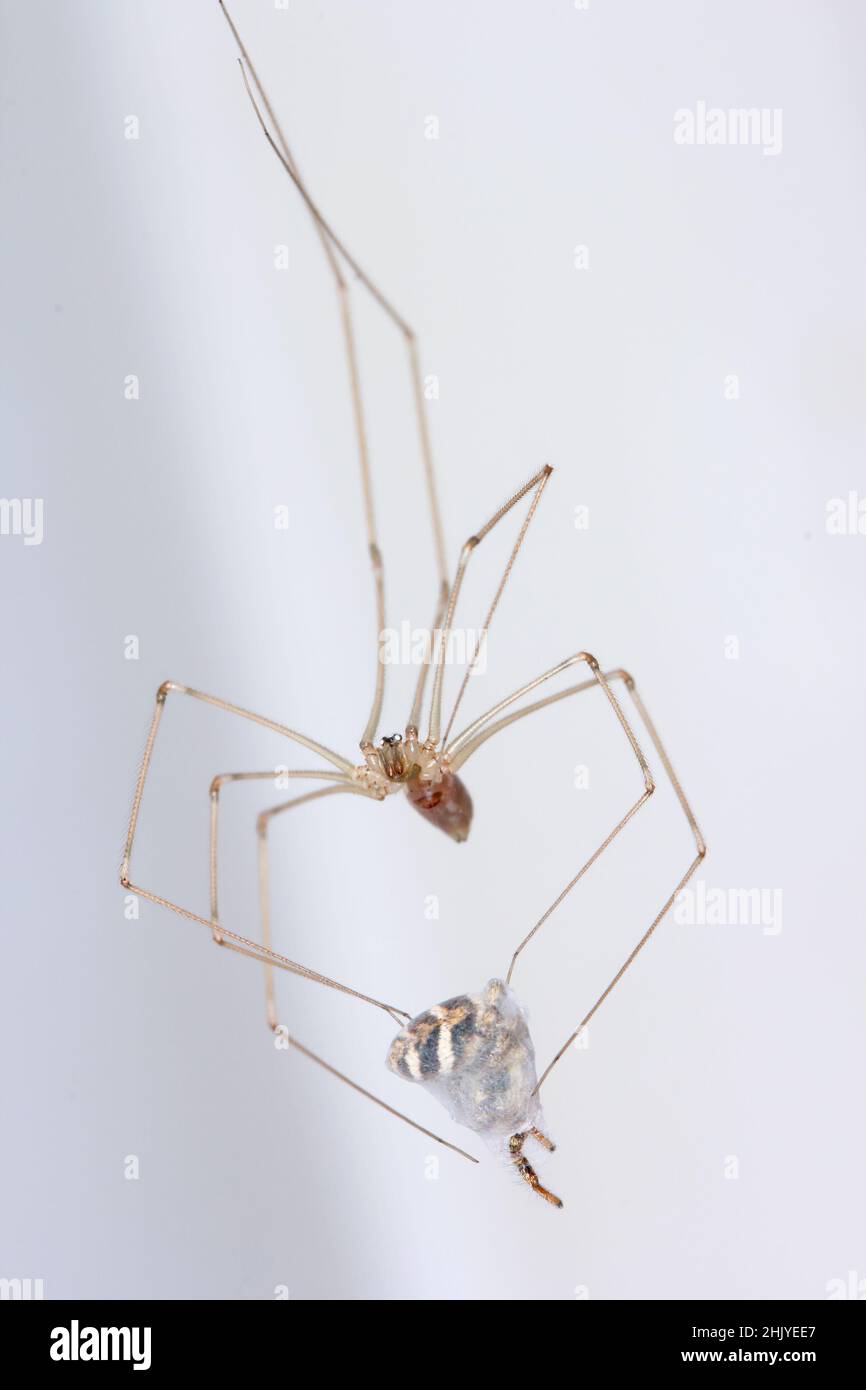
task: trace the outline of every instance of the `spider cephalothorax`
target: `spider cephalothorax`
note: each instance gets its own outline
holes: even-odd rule
[[[482,1136],[495,1150],[506,1157],[535,1192],[556,1207],[562,1207],[562,1201],[543,1186],[522,1150],[530,1136],[551,1152],[555,1147],[537,1126],[542,1122],[533,1046],[525,1015],[513,991],[500,980],[492,979],[479,994],[457,996],[418,1015],[395,1038],[388,1055],[388,1068],[405,1079],[425,1084],[456,1121]]]
[[[410,804],[427,820],[459,843],[467,839],[472,820],[473,808],[471,798],[462,780],[449,769],[446,759],[428,742],[421,742],[416,728],[409,726],[404,737],[398,734],[383,737],[378,748],[371,743],[364,746],[365,763],[356,770],[357,779],[385,796],[403,787]]]
[[[414,765],[412,759],[416,754],[408,740],[405,745],[402,737],[398,732],[390,736],[383,736],[379,749],[373,749],[374,758],[390,781],[402,782],[411,774]]]

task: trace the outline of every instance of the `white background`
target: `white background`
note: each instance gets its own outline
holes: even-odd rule
[[[863,536],[826,534],[827,500],[866,489],[864,474],[864,23],[857,3],[504,3],[236,1],[233,12],[317,201],[420,333],[423,367],[441,382],[430,412],[452,565],[462,541],[543,461],[556,469],[490,635],[488,674],[471,682],[460,724],[545,667],[581,648],[634,672],[707,835],[706,888],[782,890],[782,927],[665,924],[544,1090],[546,1121],[560,1148],[538,1168],[566,1205],[559,1213],[538,1201],[425,1095],[383,1068],[393,1026],[383,1014],[296,978],[280,980],[280,1014],[302,1040],[392,1103],[482,1157],[476,1168],[419,1136],[268,1039],[258,966],[210,946],[207,932],[148,904],[129,922],[116,874],[138,759],[159,681],[178,679],[279,719],[353,756],[373,691],[373,614],[337,303],[309,220],[256,125],[216,3],[6,3],[2,5],[4,219],[3,495],[45,498],[43,545],[0,537],[5,653],[2,1237],[0,1276],[44,1279],[47,1296],[256,1298],[458,1298],[825,1297],[834,1280],[866,1279],[863,1182]],[[608,710],[585,694],[498,736],[465,768],[476,816],[468,844],[455,847],[394,798],[383,807],[338,797],[284,816],[273,831],[275,943],[293,957],[414,1012],[505,971],[513,947],[637,795],[640,779]],[[534,942],[514,976],[544,1066],[627,954],[691,860],[689,831],[661,777],[659,792]],[[206,914],[208,785],[214,772],[297,763],[279,740],[187,701],[170,700],[143,811],[133,878]],[[402,343],[356,294],[391,620],[429,621],[435,583]],[[247,786],[225,793],[223,921],[256,934],[255,816],[275,795]],[[674,144],[674,111],[697,104],[782,108],[783,152]],[[503,534],[477,553],[462,620],[477,626],[511,538]],[[404,724],[413,673],[400,669],[389,684],[384,733]],[[289,505],[289,532],[273,529],[276,505]],[[274,246],[289,246],[289,271],[274,270]],[[140,377],[140,400],[123,399],[127,374]]]

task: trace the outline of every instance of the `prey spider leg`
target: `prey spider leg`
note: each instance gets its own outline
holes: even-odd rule
[[[550,1141],[533,1126],[530,1130],[515,1134],[510,1137],[508,1145],[509,1155],[519,1174],[535,1192],[556,1208],[563,1207],[562,1200],[542,1185],[535,1171],[523,1152],[524,1144],[530,1135],[538,1140],[548,1150],[554,1148]]]

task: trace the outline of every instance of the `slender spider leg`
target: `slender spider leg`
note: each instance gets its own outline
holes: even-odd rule
[[[521,717],[578,691],[600,686],[626,735],[643,774],[644,788],[643,792],[566,885],[514,952],[505,981],[510,983],[517,959],[524,948],[557,908],[653,794],[655,787],[653,777],[633,730],[596,659],[588,653],[580,651],[518,689],[476,720],[446,747],[445,756],[450,768],[455,771],[492,735]],[[586,663],[593,672],[592,678],[563,692],[557,692],[494,723],[495,716],[537,687],[578,663]]]
[[[417,735],[420,725],[427,678],[430,663],[425,659],[421,664],[412,707],[406,729],[407,735]],[[441,626],[449,596],[447,583],[441,590],[433,622],[430,630],[431,636],[431,651],[435,635],[441,631]]]
[[[569,894],[649,799],[655,788],[648,787],[584,863],[520,943],[513,954],[506,977],[506,983],[510,984],[518,958],[529,942],[537,933]]]
[[[644,784],[643,792],[570,880],[515,950],[506,977],[506,983],[510,982],[519,955],[557,908],[653,794],[655,787],[653,777],[633,730],[596,659],[588,653],[580,652],[566,659],[518,689],[476,720],[446,747],[445,756],[450,768],[455,771],[490,737],[516,720],[567,696],[600,685],[626,736],[643,774]],[[495,716],[550,679],[579,663],[586,663],[594,674],[590,679],[566,690],[546,697],[495,722]],[[667,768],[666,756],[654,738]]]
[[[367,1090],[338,1070],[329,1063],[308,1049],[292,1036],[283,1033],[286,1043],[362,1096],[370,1100],[391,1115],[401,1120],[429,1138],[476,1164],[479,1160],[461,1148],[424,1127]]]
[[[265,771],[222,773],[214,777],[210,786],[211,813],[210,818],[210,850],[209,863],[211,918],[214,927],[213,938],[218,945],[221,941],[218,925],[218,832],[220,797],[223,786],[249,781],[275,781],[283,777],[334,781],[337,786],[352,785],[347,778],[342,782],[330,772],[321,770],[299,771],[273,768]]]
[[[633,731],[596,658],[581,651],[520,688],[471,725],[445,752],[449,757],[451,748],[462,747],[451,765],[456,767],[466,760],[488,736],[511,723],[522,714],[528,714],[548,703],[553,703],[554,696],[538,702],[492,725],[489,731],[470,737],[473,731],[534,688],[578,663],[586,663],[593,672],[592,678],[567,692],[556,692],[560,698],[575,691],[600,686],[626,735],[643,774],[644,790],[562,890],[514,951],[506,978],[509,985],[519,955],[553,913],[654,793],[655,781]]]
[[[349,287],[340,265],[341,256],[404,337],[406,345],[438,575],[441,606],[449,587],[443,530],[438,499],[429,428],[415,332],[360,267],[324,219],[306,187],[281,126],[226,6],[219,2],[240,53],[241,69],[247,92],[266,138],[296,187],[311,216],[336,284],[349,377],[363,492],[368,547],[374,576],[377,626],[377,665],[373,704],[360,744],[363,750],[374,741],[383,703],[385,671],[381,656],[385,616],[384,567],[377,536],[368,443]],[[273,130],[273,135],[249,88],[248,72]],[[423,699],[424,667],[419,680]]]
[[[306,1047],[279,1025],[276,1013],[273,986],[273,966],[265,960],[267,1018],[269,1029],[279,1033],[284,1042],[356,1092],[427,1137],[474,1163],[479,1161],[463,1149],[426,1128],[364,1088]],[[263,945],[270,950],[270,927],[267,825],[272,818],[294,807],[337,792],[364,792],[352,783],[341,783],[314,790],[262,812],[258,818],[260,892],[261,896]],[[242,954],[248,953],[231,942],[224,942],[218,930],[218,898],[217,843],[219,798],[222,786],[245,781],[273,779],[277,774],[272,769],[267,771],[219,774],[211,783],[211,833],[210,848],[211,912],[215,940]],[[277,775],[295,778],[329,778],[331,773],[316,771],[283,771]]]
[[[694,859],[645,932],[612,979],[574,1031],[560,1048],[542,1074],[535,1088],[535,1093],[547,1078],[555,1065],[580,1035],[603,1003],[622,978],[646,944],[675,901],[678,893],[685,887],[706,855],[706,847],[703,843]]]
[[[601,685],[614,708],[620,723],[624,729],[644,771],[646,766],[638,744],[618,702],[610,690],[609,682],[624,673],[616,671],[604,677],[595,658],[584,652],[579,652],[567,658],[517,689],[479,717],[447,745],[444,751],[451,769],[455,771],[489,738],[502,729],[539,709],[575,694]],[[527,694],[577,664],[586,662],[594,672],[592,677],[576,685],[554,693],[521,709],[494,723],[495,717]]]
[[[634,678],[626,671],[620,668],[611,673],[611,679],[621,679],[625,684],[640,718],[645,725],[686,818],[695,840],[697,853],[663,905],[626,959],[574,1031],[558,1051],[543,1073],[535,1088],[536,1093],[556,1064],[580,1034],[633,963],[673,905],[678,895],[691,879],[706,855],[707,847],[695,816],[655,726],[637,689]]]
[[[482,632],[485,637],[544,489],[553,470],[549,465],[545,465],[496,511],[482,527],[465,542],[460,555],[454,581],[451,587],[441,634],[431,701],[430,720],[426,743],[435,747],[440,739],[443,682],[447,641],[451,630],[454,614],[465,574],[472,553],[501,520],[529,493],[534,494],[487,614]],[[446,739],[472,670],[476,663],[480,649],[480,643],[463,678],[446,730]]]
[[[165,682],[157,691],[156,706],[149,730],[136,787],[120,874],[121,885],[129,891],[173,911],[184,919],[206,926],[213,932],[213,921],[132,882],[130,875],[131,857],[147,775],[151,764],[154,746],[168,693],[175,692],[187,695],[271,729],[302,744],[341,768],[341,772],[351,772],[352,764],[307,737],[265,718],[218,699],[173,682]],[[221,945],[257,960],[286,970],[291,973],[342,992],[385,1011],[400,1025],[410,1016],[405,1011],[366,995],[296,962],[244,936],[220,926]],[[337,780],[343,785],[342,774]],[[361,794],[372,795],[362,789]]]
[[[218,774],[213,780],[210,789],[211,808],[210,827],[210,900],[213,941],[223,945],[223,938],[219,930],[218,897],[218,835],[220,796],[223,785],[250,781],[272,781],[280,777],[295,779],[317,779],[330,781],[330,786],[304,794],[259,815],[257,825],[259,844],[259,873],[262,926],[262,944],[269,950],[271,946],[270,919],[267,879],[266,822],[269,817],[282,811],[339,792],[367,794],[358,784],[346,779],[340,781],[327,771],[298,771],[282,769],[278,772],[273,769],[267,771]],[[267,1015],[268,1026],[273,1029],[277,1022],[274,1001],[273,969],[267,962],[264,967],[265,975]]]

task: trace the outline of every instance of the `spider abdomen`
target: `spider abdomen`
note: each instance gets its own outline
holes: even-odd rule
[[[472,800],[465,785],[457,775],[445,770],[437,780],[429,780],[419,775],[410,777],[406,784],[406,795],[411,805],[431,823],[442,830],[458,843],[465,841],[468,836],[473,814]]]

